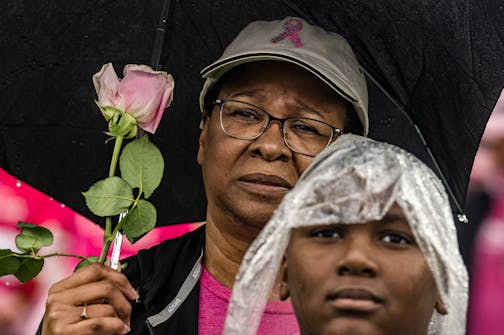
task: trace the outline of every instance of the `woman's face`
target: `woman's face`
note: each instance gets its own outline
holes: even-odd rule
[[[440,313],[445,313],[444,308],[440,302],[434,280],[421,251],[416,243],[411,230],[400,208],[395,204],[382,220],[363,224],[340,224],[304,227],[293,230],[282,269],[283,280],[280,294],[283,299],[291,298],[301,330],[301,334],[383,335],[388,334],[427,334],[428,323],[435,307]]]
[[[292,152],[284,143],[280,122],[272,122],[265,132],[256,140],[244,140],[231,137],[221,129],[218,106],[215,106],[211,115],[206,119],[200,138],[198,161],[202,168],[208,202],[207,220],[219,226],[220,231],[234,230],[228,233],[235,236],[245,227],[253,230],[255,234],[249,234],[252,239],[268,220],[285,195],[295,184],[302,173],[314,158]],[[325,84],[309,72],[289,63],[269,61],[248,63],[234,70],[234,74],[226,80],[219,93],[218,98],[238,100],[258,106],[277,118],[288,118],[299,117],[310,118],[325,122],[341,129],[345,127],[346,110],[341,98]],[[230,227],[220,227],[227,222],[228,216],[241,223],[241,226],[234,224]]]

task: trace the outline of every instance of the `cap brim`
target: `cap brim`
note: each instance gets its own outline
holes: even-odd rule
[[[208,66],[201,71],[202,78],[212,78],[213,83],[217,82],[223,75],[232,69],[240,65],[253,62],[271,60],[287,62],[300,66],[313,74],[325,83],[338,94],[351,103],[354,107],[361,123],[363,127],[363,134],[365,137],[368,133],[368,122],[365,111],[359,103],[358,99],[354,97],[350,94],[344,91],[318,69],[304,62],[299,61],[299,59],[281,54],[260,52],[256,53],[252,53],[237,55],[220,60]],[[201,95],[200,100],[201,107],[203,107],[204,97],[213,84],[211,86],[205,87]],[[341,86],[344,86],[343,81]]]

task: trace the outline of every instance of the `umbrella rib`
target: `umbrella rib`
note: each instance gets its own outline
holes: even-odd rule
[[[415,124],[411,118],[408,113],[406,113],[404,106],[395,99],[368,71],[362,66],[361,67],[362,71],[366,74],[367,78],[368,76],[373,82],[382,92],[399,110],[408,120],[411,124]]]
[[[165,28],[166,26],[169,9],[171,6],[171,0],[165,0],[162,7],[161,16],[157,27],[155,31],[155,38],[153,50],[151,60],[151,65],[154,70],[159,70],[159,63],[162,50],[164,42]]]
[[[452,190],[445,177],[438,163],[426,141],[421,131],[417,125],[412,119],[408,113],[406,113],[404,106],[398,102],[395,98],[391,96],[379,82],[363,67],[361,67],[363,71],[366,75],[382,92],[396,107],[407,119],[413,126],[419,137],[426,151],[433,163],[435,168],[438,173],[440,178],[445,186],[449,195],[453,202],[458,212],[457,218],[460,222],[467,223],[468,221],[466,215],[462,209]]]

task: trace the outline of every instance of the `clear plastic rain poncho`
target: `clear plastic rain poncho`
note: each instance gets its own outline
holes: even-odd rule
[[[468,276],[459,251],[455,226],[447,195],[441,182],[427,166],[414,156],[395,146],[354,135],[342,135],[318,156],[302,176],[293,190],[288,193],[273,216],[246,253],[234,286],[224,330],[225,335],[240,334],[255,335],[289,241],[292,228],[311,225],[342,223],[352,224],[380,220],[395,202],[401,207],[432,273],[442,300],[449,314],[443,316],[434,310],[429,327],[429,334],[447,335],[465,334],[466,313],[468,294]]]

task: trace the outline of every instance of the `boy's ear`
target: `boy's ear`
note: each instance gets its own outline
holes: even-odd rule
[[[287,267],[287,263],[286,258],[284,255],[280,269],[280,283],[279,296],[281,300],[287,300],[290,296],[288,285]]]
[[[438,299],[436,303],[435,308],[438,313],[442,315],[444,315],[448,314],[448,312],[445,305],[444,304],[441,299]]]

